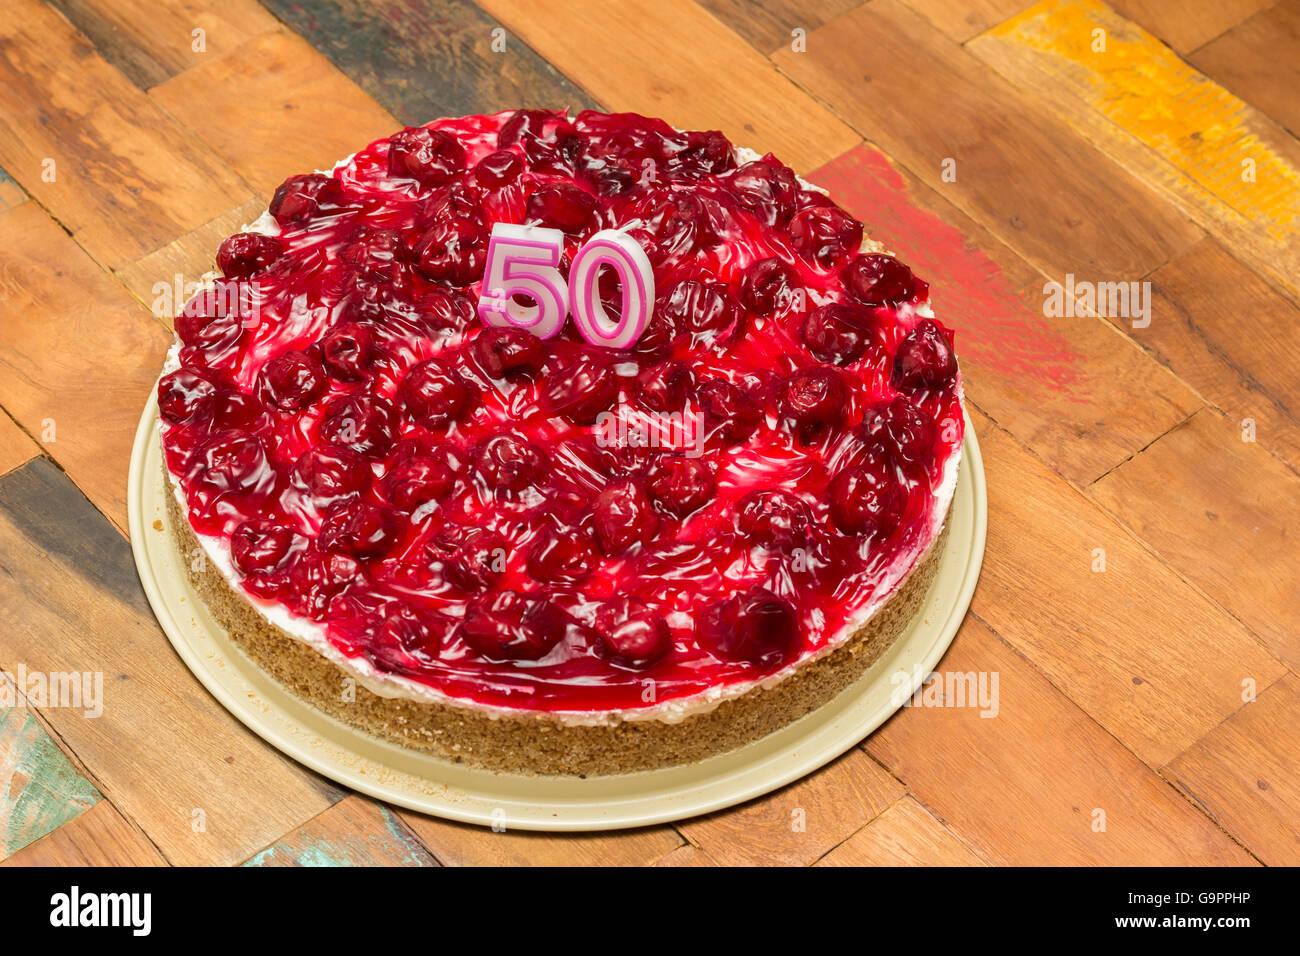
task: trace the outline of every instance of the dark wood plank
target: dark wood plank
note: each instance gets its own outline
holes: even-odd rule
[[[384,806],[364,797],[351,795],[249,859],[245,866],[292,866],[305,867],[364,866],[436,866],[436,862],[393,812]]]
[[[186,123],[268,201],[276,187],[289,175],[327,168],[379,137],[393,133],[401,125],[366,93],[301,38],[286,31],[260,35],[223,56],[211,58],[151,90],[149,97]],[[228,212],[232,203],[225,203],[218,213]]]
[[[576,110],[598,105],[595,100],[534,51],[518,36],[506,34],[500,23],[472,3],[455,0],[424,0],[418,4],[397,0],[316,0],[307,4],[292,0],[269,0],[266,5],[404,124],[420,124],[442,117],[494,112],[512,108],[559,108],[567,105]],[[504,40],[504,49],[497,53],[492,47]]]
[[[1300,864],[1300,765],[1295,758],[1295,741],[1300,738],[1300,679],[1290,673],[1270,687],[1164,769],[1163,773],[1267,865],[1294,866]]]
[[[145,90],[200,62],[204,57],[224,53],[253,36],[279,28],[279,22],[256,0],[113,0],[109,3],[86,0],[47,0],[93,43],[100,55],[140,88]],[[202,31],[201,37],[194,36],[197,29]]]
[[[1120,337],[1099,318],[1044,315],[1043,275],[903,167],[899,168],[874,146],[865,143],[810,174],[812,181],[829,189],[836,200],[867,223],[868,229],[930,283],[932,300],[939,319],[954,329],[969,398],[1063,475],[1081,485],[1096,479],[1201,407],[1202,401],[1172,374]],[[1144,381],[1141,391],[1114,388],[1115,382]]]
[[[186,671],[157,625],[139,583],[129,544],[52,463],[42,457],[0,479],[0,550],[6,573],[0,575],[0,660],[23,660],[30,670],[53,672],[71,670],[103,674],[103,714],[94,720],[68,708],[46,708],[42,714],[67,748],[93,772],[97,788],[148,835],[170,862],[181,864],[237,863],[328,808],[342,796],[337,789],[276,753],[222,709]]]
[[[1249,18],[1192,54],[1188,59],[1200,71],[1277,121],[1294,135],[1300,135],[1300,41],[1300,0],[1283,0]]]
[[[773,58],[782,70],[830,105],[839,115],[1036,267],[1060,282],[1068,272],[1095,281],[1135,281],[1195,241],[1200,231],[1063,121],[1047,113],[1032,94],[1012,85],[895,0],[876,0],[833,21],[809,36],[817,56],[780,52]],[[955,160],[955,182],[944,181],[944,160]]]
[[[1137,532],[1167,564],[1198,586],[1250,628],[1268,650],[1294,669],[1300,669],[1300,579],[1297,575],[1297,541],[1300,537],[1300,478],[1259,447],[1243,441],[1240,426],[1208,410],[1195,416],[1091,487],[1091,495]],[[1237,678],[1256,677],[1246,669]]]
[[[109,801],[101,801],[89,810],[5,860],[4,867],[103,867],[162,866],[167,862],[143,833],[124,818]]]
[[[862,4],[867,0],[764,0],[756,3],[751,0],[697,0],[697,2],[762,53],[769,54],[782,49],[794,49],[797,41],[803,43],[805,53],[807,35],[836,17]],[[803,31],[801,36],[794,35],[796,30]]]
[[[0,168],[0,210],[11,208],[27,200],[27,195],[22,189],[4,170]]]
[[[142,408],[159,373],[170,340],[165,328],[87,255],[35,202],[0,213],[0,404],[63,466],[85,493],[126,533],[126,480],[131,449]]]
[[[0,58],[0,164],[100,262],[111,268],[140,257],[250,197],[246,184],[100,56],[60,14],[37,0],[8,0],[0,25],[0,42],[6,54]]]
[[[782,790],[730,810],[679,825],[679,831],[721,865],[809,865],[837,846],[899,799],[905,791],[900,783],[862,752],[854,750],[806,778]]]
[[[1300,309],[1209,237],[1153,274],[1152,323],[1143,330],[1121,322],[1118,326],[1242,427],[1248,418],[1253,423],[1257,442],[1300,472],[1300,382],[1293,371],[1300,366],[1300,343],[1294,331],[1300,326]]]
[[[1240,707],[1243,680],[1251,678],[1261,687],[1281,676],[1285,666],[1265,650],[1245,627],[1183,580],[1129,530],[1078,491],[1068,486],[1002,432],[977,415],[975,421],[983,453],[989,500],[988,540],[984,565],[972,605],[976,614],[1042,671],[1049,680],[1146,763],[1159,768]]]
[[[1004,865],[1250,865],[1254,862],[1239,846],[1085,713],[1064,697],[1033,665],[1001,641],[976,618],[968,617],[942,664],[943,671],[997,674],[999,708],[995,717],[986,718],[974,707],[905,707],[864,743],[864,747],[905,783],[911,794],[989,862]]]

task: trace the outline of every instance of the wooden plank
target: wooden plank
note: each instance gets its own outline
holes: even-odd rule
[[[1153,321],[1146,329],[1134,329],[1120,322],[1122,329],[1237,423],[1253,422],[1258,443],[1300,471],[1300,384],[1293,370],[1300,365],[1300,345],[1294,331],[1300,323],[1300,310],[1209,237],[1153,274]]]
[[[89,39],[102,56],[141,89],[147,89],[192,66],[207,56],[223,54],[252,36],[279,28],[279,22],[255,0],[113,0],[112,4],[88,0],[48,0]]]
[[[1300,767],[1295,758],[1295,741],[1300,738],[1300,679],[1289,673],[1175,760],[1162,772],[1267,865],[1294,866],[1300,863]]]
[[[1196,71],[1151,35],[1115,13],[1100,0],[1047,0],[970,42],[967,48],[1005,77],[1036,94],[1036,98],[1183,212],[1296,297],[1300,297],[1300,209],[1294,200],[1300,188],[1300,145],[1274,122]],[[1105,52],[1093,52],[1095,30],[1105,31]]]
[[[0,707],[0,860],[6,858],[84,813],[103,799],[94,785],[79,773],[36,718],[24,705]],[[16,663],[9,654],[4,654],[4,673],[11,676],[0,676],[15,697]]]
[[[667,854],[655,863],[655,867],[711,867],[717,865],[707,853],[699,848],[689,844],[685,844]]]
[[[0,168],[0,210],[11,208],[27,200],[27,195],[22,189],[4,170]]]
[[[39,446],[7,415],[0,409],[0,476],[41,454]]]
[[[241,861],[338,801],[339,791],[279,755],[241,725],[206,694],[177,658],[158,626],[141,589],[129,545],[54,465],[42,457],[0,479],[0,554],[9,573],[0,575],[0,659],[24,661],[31,671],[103,674],[103,714],[94,720],[66,708],[45,708],[41,714],[80,763],[93,769],[96,785],[123,813],[138,824],[170,862],[181,864],[229,864]]]
[[[1241,848],[1052,685],[1039,670],[994,635],[979,619],[969,615],[942,664],[943,672],[997,673],[999,706],[995,717],[985,718],[977,708],[949,706],[909,707],[896,714],[863,745],[903,781],[911,793],[967,844],[994,865],[1250,865],[1253,861]]]
[[[35,202],[0,213],[0,404],[63,466],[84,492],[126,533],[126,481],[131,448],[141,411],[161,367],[169,341],[166,331],[85,253]]]
[[[258,195],[268,201],[275,188],[290,175],[330,166],[380,137],[392,133],[402,125],[300,37],[283,31],[259,36],[223,56],[211,58],[149,91],[152,99],[193,128],[197,135],[251,184]],[[227,201],[218,212],[227,212],[232,204]]]
[[[1294,135],[1300,134],[1300,99],[1295,95],[1300,86],[1300,1],[1283,0],[1246,20],[1189,56],[1189,62],[1204,74],[1274,119]]]
[[[1029,5],[1029,0],[903,0],[905,5],[923,16],[953,41],[962,43],[1024,9]]]
[[[0,31],[5,56],[0,59],[0,164],[99,261],[112,268],[137,258],[205,222],[249,196],[248,189],[235,174],[96,53],[63,17],[38,0],[8,0]]]
[[[770,62],[691,0],[604,0],[577,6],[558,0],[541,0],[524,5],[504,0],[485,0],[479,4],[610,109],[661,116],[680,128],[720,129],[737,144],[772,152],[797,171],[814,168],[855,145],[859,137],[833,114],[775,70]]]
[[[868,224],[868,229],[930,283],[932,301],[940,319],[954,329],[969,398],[1063,475],[1080,484],[1091,482],[1180,422],[1203,404],[1183,383],[1097,318],[1044,315],[1044,276],[937,193],[870,144],[863,144],[810,174],[812,181],[829,189],[836,200]],[[1113,387],[1119,381],[1144,381],[1140,392]]]
[[[1239,708],[1244,679],[1265,687],[1285,670],[1240,623],[1195,590],[1116,520],[1057,477],[982,416],[975,416],[988,486],[989,516],[986,558],[972,607],[982,620],[1035,664],[1053,684],[1149,765],[1158,768]]]
[[[671,828],[666,826],[645,829],[584,834],[549,834],[510,830],[507,820],[503,832],[433,818],[399,809],[398,815],[443,866],[640,866],[654,863],[683,844],[681,837]]]
[[[1189,53],[1270,5],[1275,0],[1183,0],[1175,5],[1162,0],[1112,0],[1110,5],[1121,14],[1154,34],[1180,54]]]
[[[875,0],[814,32],[808,39],[817,56],[780,52],[773,57],[782,71],[826,102],[847,121],[1032,264],[1060,282],[1068,272],[1087,279],[1136,280],[1192,243],[1200,234],[1194,226],[1065,123],[1039,106],[1035,97],[1015,87],[895,0]],[[954,176],[956,181],[945,181],[945,159]]]
[[[794,48],[795,42],[804,41],[805,49],[807,35],[836,17],[862,4],[865,0],[768,0],[762,3],[753,3],[746,0],[696,0],[700,4],[760,52],[769,54],[781,49]]]
[[[494,112],[509,108],[596,107],[597,103],[560,71],[535,53],[522,39],[507,34],[497,21],[473,4],[454,0],[423,0],[418,5],[400,0],[317,0],[309,5],[292,0],[268,0],[268,7],[402,122],[413,126],[441,117]]]
[[[110,802],[105,800],[7,859],[3,865],[15,867],[162,866],[166,861],[143,833],[129,823]]]
[[[910,795],[897,802],[869,824],[820,860],[816,866],[985,866],[983,860]]]
[[[835,847],[901,797],[905,791],[901,784],[862,752],[854,750],[810,776],[775,793],[740,806],[679,825],[681,832],[721,865],[809,865]]]
[[[246,861],[245,866],[293,866],[320,867],[343,866],[437,866],[436,862],[391,810],[365,797],[351,795]]]
[[[138,300],[170,329],[173,324],[174,317],[184,303],[175,291],[179,280],[183,289],[187,283],[197,283],[206,272],[215,270],[215,254],[222,240],[256,219],[267,207],[267,199],[254,198],[117,271],[116,276]]]
[[[1244,441],[1239,425],[1209,411],[1198,414],[1091,487],[1090,494],[1149,543],[1166,563],[1203,590],[1253,631],[1269,652],[1294,669],[1300,669],[1300,579],[1297,575],[1297,540],[1300,536],[1300,478],[1254,443]]]

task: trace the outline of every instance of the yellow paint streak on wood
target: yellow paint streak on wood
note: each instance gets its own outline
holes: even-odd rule
[[[1300,177],[1296,161],[1300,153],[1293,142],[1254,109],[1186,64],[1155,38],[1096,0],[1045,0],[970,42],[972,51],[1017,83],[1033,86],[1051,102],[1055,93],[1064,93],[1086,105],[1180,171],[1189,180],[1280,243],[1300,236]],[[1255,162],[1255,183],[1243,179],[1243,160]],[[1105,52],[1093,52],[1098,30],[1105,31]]]

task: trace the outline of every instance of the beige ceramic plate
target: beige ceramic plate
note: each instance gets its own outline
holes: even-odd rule
[[[233,646],[192,590],[167,527],[156,399],[151,398],[138,428],[129,474],[129,517],[132,546],[143,587],[165,633],[189,669],[233,715],[283,753],[339,783],[389,803],[451,819],[509,829],[590,830],[634,827],[676,820],[733,805],[778,788],[821,767],[862,740],[895,712],[902,686],[910,691],[937,665],[961,623],[975,587],[985,546],[986,498],[981,456],[969,423],[945,556],[920,614],[911,627],[863,677],[822,708],[778,732],[744,748],[691,766],[594,779],[536,778],[469,769],[379,741],[319,713],[283,689]]]

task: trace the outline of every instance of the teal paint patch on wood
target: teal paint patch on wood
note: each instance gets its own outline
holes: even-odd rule
[[[394,115],[409,126],[443,117],[495,112],[507,109],[570,106],[574,111],[599,105],[590,96],[484,11],[464,0],[264,0],[264,4]]]
[[[78,772],[36,719],[22,707],[0,708],[0,858],[4,858],[61,826],[96,804],[102,797],[96,788]]]
[[[250,867],[280,866],[321,867],[345,867],[375,865],[425,867],[439,865],[386,807],[378,806],[386,832],[347,827],[344,832],[319,832],[320,817],[247,860],[243,865]]]

